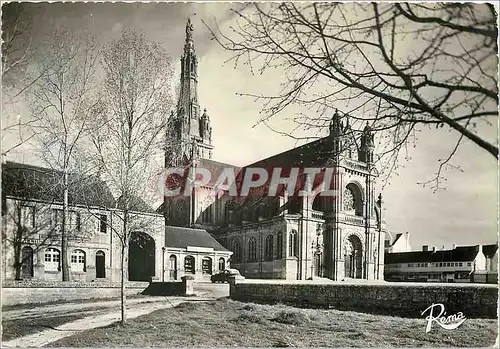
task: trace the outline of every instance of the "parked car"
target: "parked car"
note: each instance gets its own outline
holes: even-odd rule
[[[240,274],[238,270],[236,269],[226,269],[224,270],[211,276],[211,281],[212,283],[223,282],[221,283],[229,282],[229,278],[232,276],[239,276]]]

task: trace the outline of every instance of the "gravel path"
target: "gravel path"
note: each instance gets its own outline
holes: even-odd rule
[[[120,300],[114,300],[112,301],[103,301],[88,303],[70,303],[42,306],[26,309],[15,309],[3,312],[2,317],[2,321],[48,316],[49,313],[52,316],[60,316],[88,309],[95,310],[95,314],[46,330],[10,340],[2,343],[2,347],[38,347],[47,345],[58,340],[72,335],[78,332],[99,327],[106,326],[119,321],[121,315],[120,310]],[[132,299],[127,300],[127,317],[129,319],[148,314],[156,310],[177,306],[178,304],[189,301],[207,301],[215,299],[211,297],[144,297],[146,298]]]

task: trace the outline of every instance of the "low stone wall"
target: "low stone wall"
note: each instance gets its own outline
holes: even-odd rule
[[[39,303],[58,302],[66,302],[89,299],[103,299],[116,298],[120,296],[120,284],[111,282],[72,282],[50,281],[5,281],[2,285],[2,306],[9,306],[23,304]],[[148,285],[148,283],[140,282],[127,282],[126,295],[136,295],[141,293]]]
[[[345,283],[330,283],[326,284],[304,283],[273,283],[250,281],[232,282],[230,288],[230,298],[239,301],[263,303],[283,303],[301,307],[322,307],[389,315],[420,318],[423,311],[434,303],[440,303],[445,306],[446,314],[450,315],[461,311],[467,318],[497,318],[498,285],[457,284],[381,283],[377,284]]]

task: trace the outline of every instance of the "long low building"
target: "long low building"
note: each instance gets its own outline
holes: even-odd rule
[[[491,244],[489,245],[461,246],[448,250],[429,250],[427,246],[423,246],[422,251],[417,251],[390,253],[385,253],[385,266],[384,279],[387,281],[410,281],[433,282],[457,282],[498,283],[498,244]]]
[[[62,281],[62,243],[61,239],[63,211],[62,172],[47,168],[12,162],[5,162],[2,166],[2,280],[26,279],[52,281]],[[157,213],[139,197],[131,201],[130,219],[133,224],[128,246],[126,269],[129,281],[180,280],[182,276],[189,274],[200,280],[209,279],[210,275],[221,269],[228,268],[232,253],[223,247],[204,229],[170,227],[165,225],[165,216]],[[119,281],[121,270],[121,247],[120,238],[123,221],[123,212],[120,198],[116,199],[103,181],[98,178],[77,178],[71,173],[71,183],[79,183],[70,187],[69,196],[69,207],[66,219],[66,234],[69,277],[71,281]]]

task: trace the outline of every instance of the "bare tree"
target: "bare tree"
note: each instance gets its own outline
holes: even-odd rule
[[[8,225],[11,229],[3,229],[2,236],[3,243],[14,251],[14,256],[13,265],[15,272],[15,280],[21,280],[25,274],[32,274],[34,270],[22,270],[25,268],[32,268],[32,260],[30,264],[29,259],[40,250],[44,249],[51,246],[51,242],[56,236],[56,232],[53,228],[50,221],[50,212],[49,205],[38,202],[26,202],[15,200],[11,206],[4,208],[4,224]],[[30,246],[31,251],[31,255],[23,253],[23,246]]]
[[[218,28],[211,29],[213,36],[222,47],[234,53],[230,60],[237,64],[249,65],[252,72],[265,73],[274,68],[284,72],[282,89],[277,95],[245,94],[264,101],[262,123],[266,124],[273,117],[290,107],[307,108],[308,112],[299,114],[292,119],[302,130],[326,127],[333,109],[342,109],[354,123],[369,122],[374,131],[379,131],[390,143],[380,152],[388,158],[388,169],[394,168],[400,151],[415,139],[415,132],[427,127],[454,132],[458,138],[446,159],[442,159],[437,176],[455,154],[460,144],[468,140],[498,159],[498,148],[486,131],[498,121],[498,101],[497,14],[492,4],[452,3],[420,4],[334,3],[284,3],[262,4],[253,3],[234,11],[240,18],[230,34]]]
[[[46,248],[60,246],[61,232],[60,206],[62,202],[62,192],[61,184],[63,176],[61,172],[50,169],[8,162],[2,166],[2,214],[3,220],[2,229],[3,241],[14,253],[13,264],[8,266],[14,267],[16,279],[21,279],[24,275],[33,274],[33,269],[25,270],[34,267],[29,261],[37,252]],[[90,177],[84,178],[79,174],[71,173],[70,181],[72,204],[90,204],[94,202],[103,201],[101,185]],[[66,240],[72,241],[89,239],[90,229],[80,229],[86,225],[86,216],[81,219],[79,207],[73,206],[71,212],[73,217],[72,221],[66,228]],[[25,254],[23,248],[27,249],[29,253]],[[94,197],[89,197],[91,192]]]
[[[37,121],[31,125],[36,132],[42,159],[51,168],[62,172],[63,176],[60,184],[63,192],[63,208],[61,232],[61,245],[62,275],[63,281],[69,281],[69,274],[67,252],[67,239],[66,235],[69,203],[68,196],[70,188],[69,173],[75,162],[73,158],[77,150],[79,143],[88,131],[89,121],[95,112],[98,101],[96,93],[95,75],[99,50],[95,42],[89,35],[62,29],[55,33],[46,47],[37,58],[37,69],[40,73],[40,77],[33,85],[29,93],[29,100],[33,119]]]
[[[2,5],[2,85],[3,89],[2,108],[2,156],[6,156],[10,152],[35,136],[31,133],[26,134],[26,130],[22,126],[30,123],[30,119],[18,112],[17,103],[17,98],[21,96],[34,82],[37,78],[30,75],[27,68],[33,55],[32,37],[31,32],[33,23],[31,14],[26,8],[25,4],[15,2]],[[16,139],[10,145],[4,142],[8,137]]]
[[[145,185],[149,173],[150,165],[164,145],[163,140],[169,111],[172,106],[172,95],[171,80],[173,73],[172,62],[160,45],[147,41],[144,35],[126,29],[120,38],[110,43],[103,52],[104,86],[102,107],[92,138],[103,173],[111,188],[119,198],[121,212],[119,217],[122,223],[121,229],[115,231],[121,245],[121,323],[126,324],[126,307],[125,282],[127,278],[126,268],[130,235],[135,223],[131,221],[131,212],[135,198],[143,198],[146,191]]]

